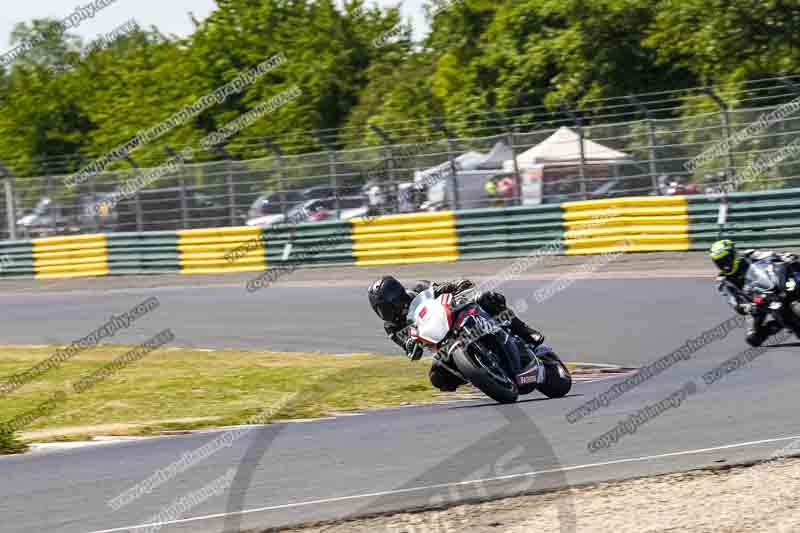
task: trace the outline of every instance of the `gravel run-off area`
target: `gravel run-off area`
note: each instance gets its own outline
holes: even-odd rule
[[[586,533],[590,532],[641,533],[689,532],[694,533],[787,533],[800,531],[800,457],[763,462],[755,465],[717,468],[606,483],[527,496],[515,497],[472,505],[460,505],[443,510],[400,514],[336,524],[327,524],[292,530],[298,533],[358,533],[365,532],[416,533],[485,533]],[[564,516],[573,514],[576,523],[564,523]]]

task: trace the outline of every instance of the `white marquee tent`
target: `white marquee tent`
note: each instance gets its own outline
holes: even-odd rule
[[[537,145],[517,156],[518,166],[525,167],[535,165],[574,165],[580,163],[580,138],[577,133],[566,127],[561,127],[549,137]],[[624,153],[584,138],[584,158],[586,164],[609,164],[630,162],[630,156]]]

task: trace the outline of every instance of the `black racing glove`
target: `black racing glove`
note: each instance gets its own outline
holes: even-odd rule
[[[491,291],[487,291],[476,295],[475,302],[491,315],[496,316],[506,309],[506,300],[503,294]]]
[[[419,360],[423,354],[423,347],[420,342],[413,338],[408,338],[405,342],[405,346],[404,346],[407,356],[413,361]]]

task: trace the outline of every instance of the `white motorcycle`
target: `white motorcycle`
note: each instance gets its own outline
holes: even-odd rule
[[[470,383],[488,396],[500,403],[514,403],[520,394],[528,394],[536,390],[551,398],[563,397],[571,390],[572,379],[568,369],[550,347],[543,344],[533,348],[511,333],[508,328],[509,321],[494,317],[481,308],[470,294],[459,295],[456,299],[452,294],[443,294],[437,297],[432,287],[417,295],[410,305],[407,318],[411,325],[409,335],[434,352],[434,357],[449,371],[466,383]],[[519,355],[520,369],[514,378],[509,351],[517,349]]]

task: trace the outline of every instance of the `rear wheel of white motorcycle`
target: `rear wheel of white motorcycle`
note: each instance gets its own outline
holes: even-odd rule
[[[539,357],[545,365],[545,381],[537,387],[541,393],[550,398],[560,398],[568,394],[572,386],[572,377],[566,365],[553,353],[549,353]]]
[[[453,353],[453,360],[458,369],[466,379],[485,394],[496,401],[503,404],[516,402],[518,395],[518,390],[516,385],[509,377],[500,362],[499,356],[478,342],[473,342],[466,351],[460,348]]]

